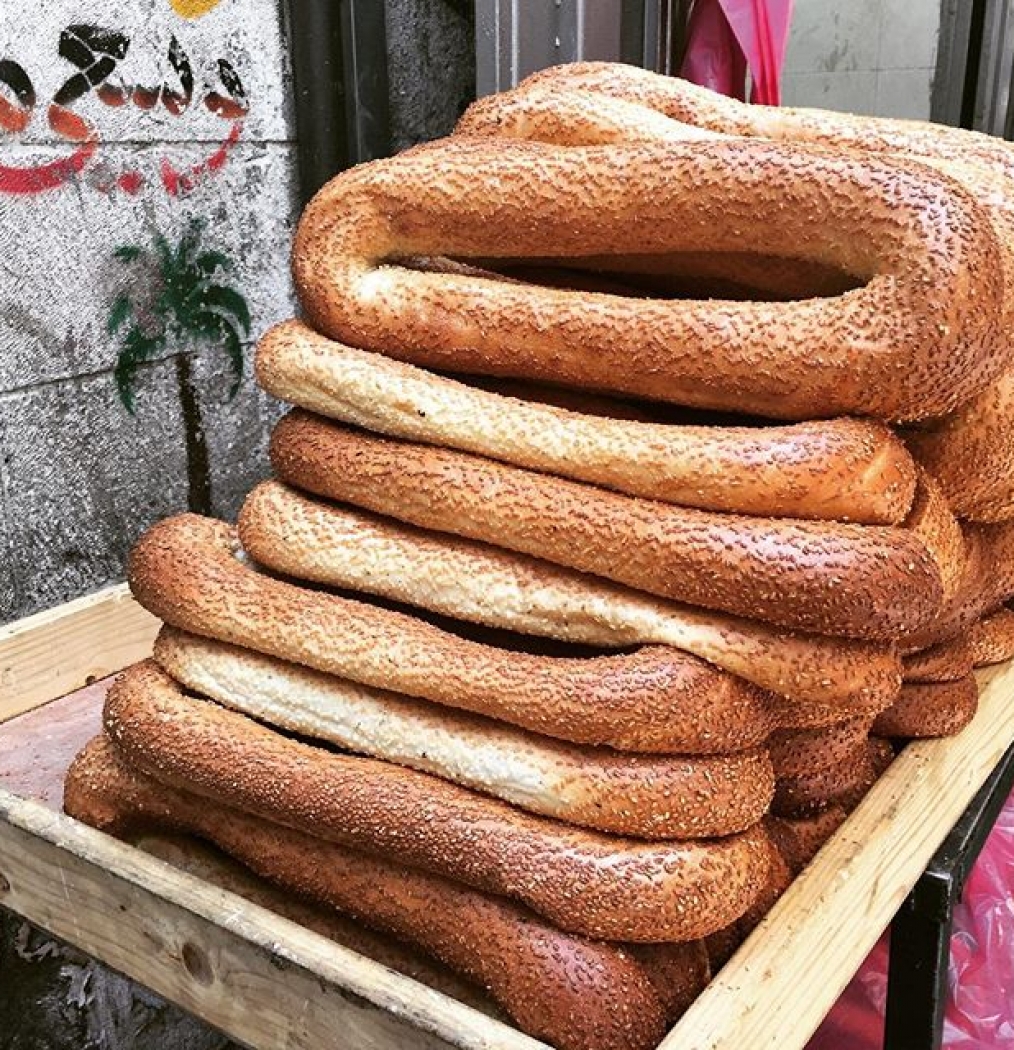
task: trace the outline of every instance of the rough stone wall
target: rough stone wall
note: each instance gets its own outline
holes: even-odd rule
[[[251,376],[251,346],[258,334],[294,311],[287,255],[296,214],[293,129],[285,8],[275,0],[35,0],[26,4],[0,3],[0,624],[121,579],[126,552],[147,524],[196,503],[224,518],[233,516],[244,493],[266,472],[265,441],[280,408],[257,390]],[[225,1050],[229,1041],[161,1000],[0,910],[0,1050]],[[395,149],[447,132],[474,92],[473,27],[468,0],[386,0],[392,142]],[[238,389],[230,348],[242,354]]]
[[[100,0],[43,0],[0,10],[0,194],[0,621],[37,610],[122,577],[124,552],[148,523],[192,504],[190,489],[211,490],[205,509],[232,515],[242,494],[264,471],[264,433],[277,411],[256,388],[250,377],[251,338],[294,309],[285,256],[294,221],[292,125],[287,54],[275,0],[174,1],[181,10],[211,9],[201,17],[182,18],[169,0],[142,0],[114,6]],[[196,290],[191,302],[169,307],[159,301],[175,278]],[[234,337],[242,357],[242,380],[234,396],[227,347]],[[189,260],[178,258],[183,239],[195,219],[205,223]],[[208,274],[192,263],[212,251],[219,264]],[[190,362],[189,391],[181,388],[180,354]],[[128,389],[115,379],[136,358]],[[130,313],[116,325],[113,310],[126,300]]]
[[[851,0],[846,4],[833,0],[796,0],[783,78],[783,93],[785,105],[819,107],[881,116],[929,119],[931,98],[941,17],[941,4],[935,0],[914,3],[910,0]]]

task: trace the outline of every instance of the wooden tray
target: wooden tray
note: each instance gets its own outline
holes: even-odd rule
[[[535,1050],[544,1044],[272,913],[61,814],[61,779],[74,752],[97,731],[105,677],[148,654],[158,624],[120,586],[0,629],[0,904],[147,986],[257,1050],[348,1045],[358,1050],[457,1047],[463,1050]],[[981,674],[980,711],[971,725],[956,738],[910,745],[661,1045],[662,1050],[795,1050],[802,1047],[852,977],[935,851],[1014,738],[1014,666],[1005,665]]]

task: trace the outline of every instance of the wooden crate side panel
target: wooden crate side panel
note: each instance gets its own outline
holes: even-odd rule
[[[121,584],[16,622],[0,629],[0,723],[115,672],[149,655],[160,623],[132,599],[126,586]]]
[[[909,745],[878,782],[860,806],[794,883],[762,923],[662,1043],[660,1050],[784,1050],[804,1046],[857,970],[952,827],[1014,740],[1014,663],[980,673],[980,710],[971,724],[956,737]]]
[[[143,984],[256,1050],[313,1050],[338,1044],[371,1050],[548,1050],[542,1043],[253,904],[37,804],[0,793],[0,904]]]

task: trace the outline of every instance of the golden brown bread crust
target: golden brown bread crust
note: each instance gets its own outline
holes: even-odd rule
[[[633,145],[563,148],[525,142],[460,137],[344,172],[315,195],[299,223],[292,256],[297,291],[312,326],[332,338],[417,364],[449,370],[534,378],[708,407],[799,419],[855,414],[902,421],[944,414],[984,388],[1008,366],[1011,352],[998,323],[1003,293],[1001,246],[980,205],[952,179],[915,162],[769,141],[730,139],[707,144]],[[728,251],[795,256],[848,271],[865,285],[838,298],[784,303],[640,299],[555,289],[519,287],[458,275],[411,272],[390,262],[403,255],[448,255],[460,258]],[[841,228],[863,233],[840,238]]]
[[[920,469],[914,499],[904,525],[922,541],[932,556],[939,571],[942,587],[942,608],[955,597],[962,583],[967,561],[967,550],[961,527],[938,482],[924,470]]]
[[[915,465],[901,442],[888,427],[870,420],[840,419],[776,427],[683,426],[594,417],[475,388],[403,363],[329,340],[297,321],[288,321],[270,330],[259,342],[255,364],[260,385],[276,397],[325,416],[381,434],[466,451],[530,469],[588,482],[633,495],[699,508],[760,516],[838,520],[869,524],[901,524],[915,494]]]
[[[296,487],[429,528],[499,545],[672,599],[775,624],[786,629],[884,641],[917,630],[938,614],[941,600],[940,573],[924,542],[909,530],[888,527],[753,518],[719,514],[638,499],[457,452],[378,437],[295,410],[277,424],[271,442],[271,460],[278,476]]]
[[[712,838],[743,831],[757,823],[766,811],[775,787],[770,761],[762,748],[726,756],[680,757],[637,755],[604,748],[577,747],[498,722],[388,692],[379,691],[252,652],[164,627],[156,640],[153,657],[160,667],[188,690],[284,730],[441,777],[541,815],[606,832],[652,839]]]
[[[928,626],[903,641],[904,652],[914,652],[953,638],[970,629],[978,620],[996,610],[1014,596],[1014,522],[996,523],[968,523],[963,528],[965,544],[965,566],[959,586],[951,600],[945,603],[936,619]]]
[[[711,968],[716,972],[723,966],[763,919],[792,882],[794,875],[776,845],[772,841],[771,850],[771,862],[768,879],[763,890],[748,912],[728,927],[709,936],[705,941],[707,954]]]
[[[898,702],[878,716],[874,724],[873,733],[880,737],[908,739],[941,737],[956,734],[970,722],[976,713],[978,701],[978,687],[974,676],[970,675],[956,682],[924,684],[904,684]]]
[[[673,1023],[680,1018],[709,983],[711,972],[705,940],[687,942],[651,943],[623,945],[623,949],[641,964],[652,981],[656,992],[665,1005],[668,1022]]]
[[[874,752],[868,739],[864,739],[851,751],[846,753],[837,765],[819,770],[807,775],[778,779],[770,813],[780,817],[796,817],[809,815],[837,804],[850,811],[865,794],[876,780],[879,772],[874,765]]]
[[[700,131],[741,136],[759,136],[775,140],[813,141],[856,150],[930,157],[939,156],[984,166],[988,169],[1014,177],[1014,153],[1003,140],[987,134],[920,121],[840,113],[819,109],[761,106],[744,103],[685,80],[618,63],[584,62],[553,66],[530,75],[519,86],[519,92],[558,93],[562,91],[603,94],[612,99],[652,110]],[[671,129],[671,134],[693,135],[691,130]],[[630,109],[623,110],[628,125],[634,118]],[[595,113],[594,104],[584,110],[590,118]]]
[[[764,741],[773,724],[763,692],[673,648],[654,646],[619,655],[588,658],[540,656],[484,645],[452,634],[405,614],[278,581],[238,561],[235,531],[225,524],[193,515],[180,515],[152,526],[131,552],[128,574],[133,594],[144,607],[171,626],[362,683],[489,716],[559,739],[636,751],[677,754],[729,752],[755,746]],[[882,698],[896,696],[901,667],[885,670],[865,701],[880,709]]]
[[[607,141],[669,141],[685,139],[695,131],[814,143],[915,158],[953,177],[983,204],[1002,244],[1006,331],[1014,318],[1014,162],[1007,144],[979,134],[924,123],[854,116],[814,110],[773,109],[734,102],[683,81],[621,66],[600,63],[558,67],[529,77],[518,90],[477,102],[458,125],[461,133],[518,137],[562,144]],[[981,521],[1008,520],[1014,513],[1014,373],[1008,372],[966,404],[912,435],[912,447],[921,461],[941,480],[951,505],[960,517]],[[827,294],[817,278],[803,277],[803,288],[796,288],[775,270],[780,292],[795,297]],[[720,275],[747,272],[741,261],[717,257]],[[620,127],[610,107],[623,103],[625,119]],[[601,111],[595,101],[608,102]]]
[[[904,681],[912,683],[936,683],[957,681],[970,675],[974,666],[974,658],[971,642],[970,630],[955,637],[904,657],[903,664]]]
[[[76,758],[66,776],[65,807],[70,816],[117,835],[169,828],[199,835],[288,892],[311,898],[380,930],[408,940],[468,979],[483,985],[522,1029],[565,1050],[650,1050],[663,1037],[667,1012],[644,968],[620,947],[589,941],[563,933],[511,902],[286,828],[152,780],[124,762],[108,741],[100,736]]]
[[[238,529],[244,548],[259,562],[286,576],[382,597],[461,620],[512,631],[607,647],[655,642],[686,651],[791,701],[776,701],[783,725],[796,725],[799,710],[823,703],[835,709],[820,724],[839,721],[849,713],[881,710],[892,702],[900,685],[900,661],[888,646],[787,633],[755,622],[678,605],[584,574],[497,547],[442,533],[425,531],[351,507],[321,502],[275,481],[255,487],[240,510]],[[730,750],[760,742],[766,731],[756,692],[750,705],[743,682],[721,675],[712,683],[714,712],[696,710],[689,722],[702,731],[684,734],[684,751]],[[725,728],[716,734],[712,726],[720,707]],[[699,662],[687,657],[688,669],[700,668]]]
[[[775,776],[780,780],[799,777],[807,777],[838,766],[856,754],[857,750],[865,746],[875,716],[860,716],[828,727],[778,730],[771,735],[767,745]]]
[[[1005,521],[1014,516],[1014,372],[1008,372],[953,413],[918,428],[908,428],[905,439],[914,455],[939,481],[955,514],[964,519],[983,522]]]
[[[1002,608],[985,617],[969,629],[968,637],[971,659],[975,667],[986,666],[999,663],[1014,657],[1014,610]]]
[[[602,939],[640,941],[697,939],[729,923],[749,907],[763,884],[768,867],[768,842],[759,826],[738,835],[705,842],[647,842],[595,833],[533,815],[433,777],[375,760],[333,753],[292,740],[234,712],[186,695],[151,661],[129,668],[109,690],[103,727],[129,764],[162,782],[299,830],[521,901],[565,931]]]
[[[840,805],[832,805],[821,811],[810,815],[790,818],[771,816],[765,820],[765,827],[772,841],[794,875],[799,874],[809,863],[824,844],[847,819],[848,811]]]

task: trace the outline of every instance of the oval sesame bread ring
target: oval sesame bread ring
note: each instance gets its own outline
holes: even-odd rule
[[[970,635],[971,629],[953,638],[917,652],[907,655],[903,659],[903,676],[905,682],[918,683],[937,683],[957,681],[970,675],[975,665]]]
[[[813,108],[774,107],[744,103],[677,77],[658,74],[635,66],[603,62],[577,62],[547,68],[527,76],[517,88],[517,93],[597,93],[628,105],[642,107],[704,132],[785,141],[807,141],[867,152],[949,158],[1014,177],[1014,152],[1006,141],[990,135],[923,121],[843,113]],[[588,119],[593,119],[594,106],[586,103],[584,111]],[[669,134],[691,136],[693,131],[672,129]],[[623,110],[630,121],[634,120],[633,110]]]
[[[817,812],[831,805],[839,805],[848,810],[854,808],[881,774],[875,763],[876,752],[879,747],[866,738],[852,753],[845,755],[837,765],[803,776],[779,779],[771,808],[772,814],[783,817],[797,817]]]
[[[1014,155],[1006,143],[986,135],[927,123],[855,116],[816,110],[798,110],[742,104],[677,79],[619,65],[599,63],[557,67],[531,76],[515,91],[481,100],[463,116],[458,133],[521,137],[562,144],[607,141],[672,141],[686,138],[693,128],[708,135],[725,134],[828,145],[903,156],[932,166],[955,179],[985,206],[1005,249],[1005,329],[1009,331],[1014,313]],[[916,456],[941,480],[951,505],[960,517],[980,521],[1007,520],[1014,513],[1014,376],[1007,370],[994,384],[949,415],[910,435]],[[600,112],[596,100],[625,104],[625,129],[617,126],[608,106]],[[727,259],[724,272],[734,274],[737,263]],[[555,102],[555,120],[543,115]],[[823,294],[815,280],[810,294]]]
[[[1000,663],[1014,657],[1014,610],[1002,608],[972,626],[968,633],[968,639],[975,668]]]
[[[813,729],[782,729],[772,734],[767,745],[775,775],[779,780],[812,776],[843,763],[865,745],[875,716],[863,716],[844,721],[832,726]]]
[[[764,823],[770,837],[794,875],[798,875],[846,820],[848,815],[846,808],[833,804],[820,812],[805,816],[792,818],[769,816]]]
[[[915,495],[915,464],[899,439],[885,425],[866,420],[844,419],[772,427],[676,426],[591,416],[500,395],[329,340],[294,320],[274,327],[260,340],[256,360],[258,382],[268,393],[314,412],[381,434],[471,452],[527,468],[594,483],[629,494],[700,508],[764,516],[846,520],[870,524],[902,523]]]
[[[779,694],[792,697],[781,706],[838,705],[829,721],[841,721],[843,713],[877,712],[893,701],[900,686],[900,661],[891,649],[869,643],[790,634],[750,621],[676,605],[582,574],[496,547],[442,533],[428,532],[354,508],[316,501],[277,482],[265,482],[249,495],[239,515],[239,535],[246,550],[258,561],[280,573],[336,587],[365,592],[462,620],[519,632],[603,646],[657,643],[684,650]],[[723,691],[716,691],[714,705],[724,707]]]
[[[595,942],[561,932],[515,903],[287,828],[225,806],[209,805],[206,798],[156,782],[128,765],[104,737],[92,741],[74,760],[65,780],[65,808],[71,816],[107,832],[123,836],[156,829],[184,830],[208,841],[281,889],[314,901],[423,950],[465,978],[483,986],[523,1030],[564,1050],[650,1050],[658,1044],[670,1019],[647,968],[620,946]]]
[[[968,523],[963,527],[965,564],[959,586],[949,601],[945,602],[936,619],[927,627],[904,639],[902,645],[904,653],[915,652],[951,639],[967,631],[984,616],[994,612],[1014,596],[1014,522],[996,523]]]
[[[235,531],[220,522],[183,514],[153,526],[132,550],[128,575],[133,593],[143,606],[170,625],[364,684],[467,710],[574,743],[605,744],[625,750],[683,754],[744,750],[761,744],[773,725],[764,693],[747,683],[668,647],[645,647],[634,652],[591,658],[541,656],[480,644],[393,610],[292,585],[259,572],[239,560]],[[901,678],[895,665],[894,693]]]
[[[985,522],[1003,521],[1014,517],[1014,372],[1008,372],[956,411],[923,427],[906,429],[905,439],[915,456],[939,481],[955,514],[964,519]]]
[[[504,800],[529,811],[593,829],[644,838],[671,839],[716,837],[743,831],[757,823],[765,813],[775,789],[771,766],[763,748],[726,756],[672,758],[577,747],[520,730],[506,724],[367,687],[232,646],[164,627],[155,644],[154,659],[165,672],[190,690],[280,729],[432,774]]]
[[[704,842],[646,842],[595,833],[534,815],[428,775],[371,759],[334,753],[287,738],[241,714],[185,695],[152,661],[131,667],[109,690],[104,713],[104,729],[128,763],[161,781],[286,826],[521,901],[566,931],[600,939],[642,941],[698,939],[734,920],[752,903],[766,877],[768,840],[758,826],[741,834]]]
[[[501,546],[672,599],[807,632],[887,641],[927,625],[939,612],[942,589],[939,567],[923,541],[914,532],[900,528],[724,515],[635,498],[451,450],[397,441],[353,430],[297,409],[278,422],[271,440],[271,460],[277,475],[296,487],[417,525]]]
[[[301,217],[292,254],[296,287],[311,326],[336,340],[437,369],[543,380],[685,404],[796,420],[859,414],[897,421],[937,416],[957,407],[1003,373],[1010,352],[999,322],[1003,294],[1001,248],[981,206],[951,178],[906,160],[757,140],[718,140],[701,149],[699,143],[568,148],[494,139],[452,138],[344,172],[318,192]],[[589,256],[685,252],[749,252],[793,256],[845,271],[866,284],[841,296],[784,303],[647,299],[512,284],[464,275],[412,271],[395,263],[404,256],[448,256],[464,259]]]
[[[960,524],[952,511],[940,486],[932,476],[920,468],[913,502],[904,525],[923,542],[932,556],[940,574],[942,589],[942,608],[956,596],[964,581],[967,559],[966,543]]]
[[[978,704],[978,687],[974,675],[954,682],[934,684],[905,684],[896,704],[878,716],[872,731],[879,737],[911,739],[941,737],[955,734],[965,727],[975,715]]]

